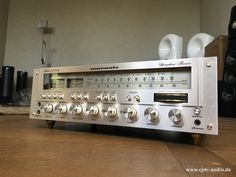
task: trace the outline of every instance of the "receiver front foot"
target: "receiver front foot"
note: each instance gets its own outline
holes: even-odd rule
[[[49,129],[53,129],[54,125],[55,125],[56,121],[49,120],[45,120],[49,128]]]
[[[202,135],[200,134],[194,133],[190,136],[192,136],[193,144],[196,146],[200,145],[201,139],[202,139]]]

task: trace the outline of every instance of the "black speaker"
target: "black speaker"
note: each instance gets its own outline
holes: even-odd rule
[[[17,71],[17,77],[16,88],[16,92],[22,91],[23,90],[27,88],[27,80],[28,72],[21,71]]]
[[[10,66],[3,66],[2,69],[2,79],[1,84],[0,103],[2,104],[11,103],[12,101],[12,93],[14,78],[14,67]]]
[[[223,81],[218,81],[218,112],[219,116],[228,117],[236,117],[236,85],[228,84],[227,84]]]
[[[230,73],[232,73],[234,75],[236,68],[236,6],[233,6],[231,10],[231,14],[229,23],[228,28],[228,44],[225,61],[224,72],[225,74],[224,79],[227,83],[228,80],[226,80],[231,78],[226,77],[230,74],[232,76]]]
[[[231,12],[230,19],[228,27],[228,41],[227,48],[224,65],[224,70],[223,81],[218,81],[218,112],[220,116],[232,117],[236,117],[236,6],[232,7]]]

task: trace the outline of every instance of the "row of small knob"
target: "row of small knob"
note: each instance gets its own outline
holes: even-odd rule
[[[88,100],[89,99],[89,95],[86,93],[82,94],[74,93],[70,95],[70,98],[73,100]]]
[[[140,102],[141,100],[140,96],[139,95],[135,95],[133,98],[135,101]],[[133,96],[129,95],[126,97],[127,101],[132,101],[132,97]]]
[[[54,110],[56,113],[63,114],[67,113],[68,109],[66,104],[62,104],[60,103],[55,106],[55,108],[53,108],[53,104],[49,103],[42,106],[42,108],[43,112],[48,113],[52,113]],[[83,111],[83,109],[81,105],[79,104],[72,104],[69,109],[69,113],[70,112],[75,115],[78,115],[82,113]],[[98,115],[99,113],[99,108],[95,105],[91,105],[93,106],[89,106],[86,110],[87,115],[94,116]],[[104,111],[104,115],[107,115],[108,117],[112,117],[116,116],[117,112],[116,108],[114,107],[108,107],[107,111]]]
[[[114,95],[97,95],[95,98],[96,100],[101,101],[110,101],[108,100],[112,101],[116,101],[116,96]],[[88,100],[89,97],[88,94],[80,94],[74,93],[72,94],[71,94],[70,98],[73,100],[83,100],[81,99],[85,100]]]
[[[97,95],[95,98],[96,100],[101,101],[115,101],[117,100],[116,95],[112,94],[113,95]],[[72,100],[79,100],[83,99],[86,100],[88,99],[88,95],[74,94],[73,94],[70,96]],[[139,95],[135,95],[133,98],[135,101],[140,102],[141,100]],[[126,97],[127,101],[132,101],[132,97],[133,96],[129,95]]]
[[[112,101],[116,101],[116,95],[112,94],[113,95],[107,95],[109,94],[105,95],[107,94],[103,95],[97,95],[95,98],[96,100],[101,101],[110,101],[108,100]]]
[[[42,106],[42,110],[47,113],[52,113],[54,109],[55,113],[63,114],[67,113],[67,105],[65,104],[60,103],[55,106],[55,110],[54,108],[53,110],[53,104],[49,103],[47,104]],[[154,122],[158,120],[159,116],[159,115],[158,111],[154,108],[150,107],[145,110],[144,115],[149,121]],[[174,123],[178,123],[182,121],[183,115],[182,117],[182,112],[178,109],[171,109],[168,114],[170,121],[171,119]],[[134,107],[128,106],[123,110],[123,114],[129,119],[133,121],[135,121],[137,118],[137,111]],[[111,106],[104,110],[103,109],[104,116],[112,118],[116,116],[117,114],[117,110],[115,107]],[[81,105],[79,104],[72,104],[69,109],[69,110],[72,114],[77,115],[81,114],[83,111],[83,109]],[[95,116],[99,114],[99,108],[95,105],[90,105],[86,110],[86,114],[90,116]]]
[[[101,101],[116,101],[116,95],[112,94],[113,95],[104,94],[106,95],[97,95],[95,98],[96,100]],[[57,93],[53,94],[47,93],[45,93],[41,95],[41,98],[44,99],[63,99],[65,95]],[[89,99],[89,95],[86,93],[81,94],[77,93],[74,93],[70,95],[70,98],[73,100],[87,100]],[[131,100],[133,99],[138,102],[142,101],[141,100],[140,96],[139,95],[135,95],[133,98],[131,97],[133,96],[129,95],[126,97],[127,101],[133,101]]]
[[[41,98],[44,99],[63,99],[64,97],[64,95],[62,94],[57,93],[53,94],[49,94],[45,93],[41,95]]]
[[[57,113],[63,114],[67,113],[67,105],[65,104],[58,104],[54,107],[56,108],[54,108],[53,104],[49,103],[46,104],[41,106],[41,110],[42,108],[43,112],[48,113],[52,113],[54,111]],[[81,114],[83,110],[81,105],[77,104],[78,105],[72,104],[74,105],[71,105],[69,110],[71,110],[69,111],[73,113],[71,114]]]

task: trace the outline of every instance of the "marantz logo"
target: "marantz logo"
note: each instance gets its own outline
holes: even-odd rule
[[[111,69],[112,70],[120,68],[117,66],[103,66],[101,67],[91,67],[90,70],[107,70]]]
[[[48,68],[43,71],[45,73],[51,72],[49,73],[54,72],[59,72],[61,70],[57,69],[50,69]]]

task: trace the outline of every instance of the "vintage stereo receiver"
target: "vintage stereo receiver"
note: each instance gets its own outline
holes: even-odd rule
[[[33,75],[33,87],[32,94],[30,118],[35,119],[40,119],[52,123],[56,121],[63,121],[94,124],[99,124],[115,126],[136,127],[149,129],[153,129],[204,134],[218,134],[217,92],[217,60],[214,56],[207,58],[197,58],[165,60],[104,64],[45,68],[35,69]]]

